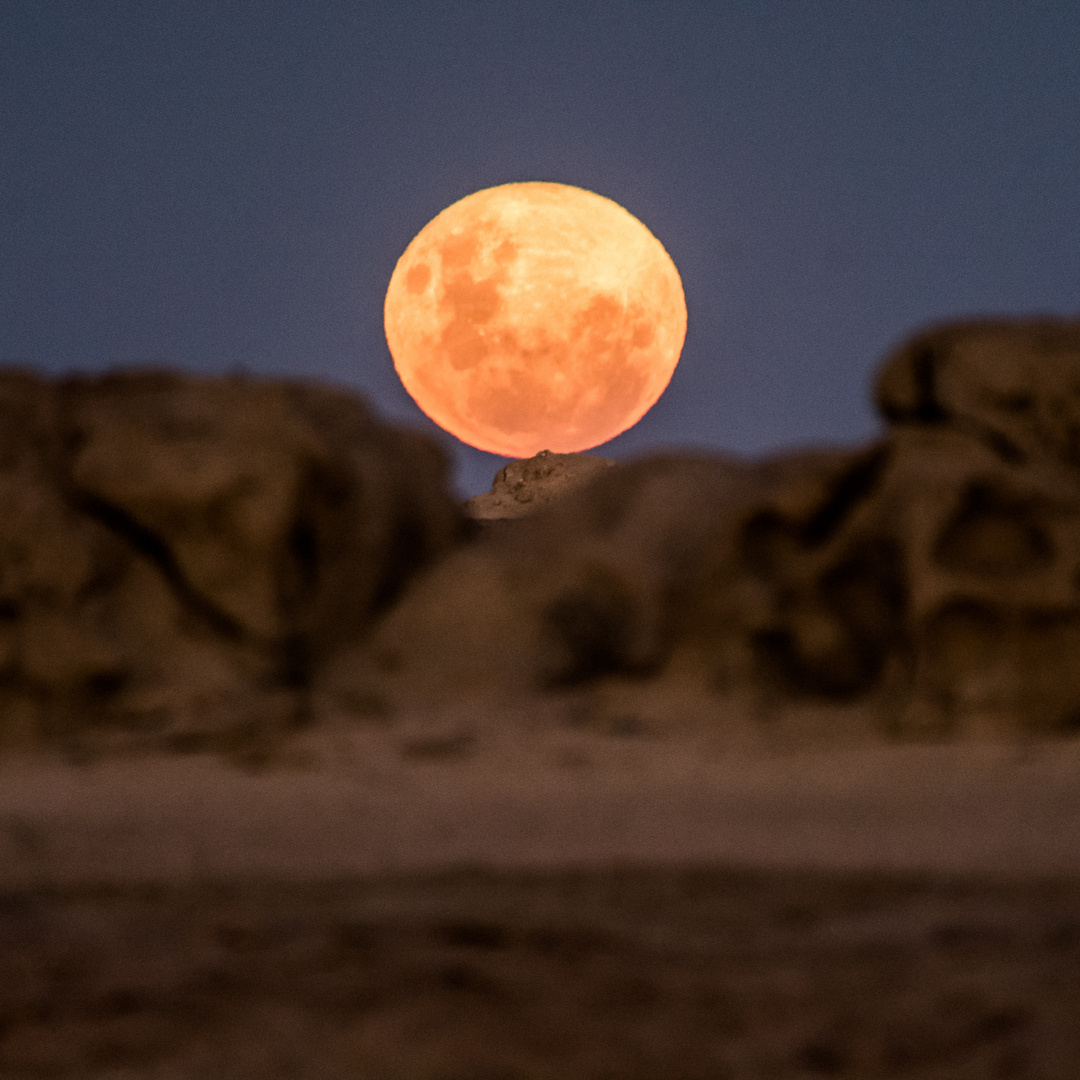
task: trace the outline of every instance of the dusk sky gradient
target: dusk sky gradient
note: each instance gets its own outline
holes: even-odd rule
[[[872,372],[886,351],[927,322],[966,315],[1080,314],[1080,3],[985,0],[745,2],[352,2],[23,2],[0,0],[0,361],[52,372],[153,364],[189,370],[311,377],[357,389],[384,415],[436,435],[454,456],[461,493],[484,491],[503,460],[465,447],[420,414],[394,373],[382,329],[383,296],[398,256],[433,215],[473,190],[520,179],[581,185],[623,204],[661,239],[682,275],[690,321],[684,354],[667,393],[636,427],[596,452],[619,458],[679,446],[749,455],[805,443],[853,443],[878,430],[868,393]]]

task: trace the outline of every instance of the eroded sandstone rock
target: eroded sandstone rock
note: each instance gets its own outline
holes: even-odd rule
[[[879,410],[892,425],[952,429],[989,445],[1001,459],[1015,464],[1040,463],[1045,467],[1055,462],[1071,470],[1080,467],[1080,323],[1046,319],[1026,321],[988,321],[947,324],[916,335],[886,360],[877,379],[876,399]]]
[[[512,461],[496,473],[491,491],[474,497],[466,503],[465,512],[475,521],[486,522],[519,518],[542,508],[587,484],[614,464],[612,460],[589,454],[562,454],[544,450],[531,458]]]
[[[568,455],[543,455],[507,466],[467,513],[501,523],[477,530],[448,494],[445,464],[431,443],[378,422],[356,398],[325,388],[286,382],[192,379],[161,372],[48,382],[15,372],[0,377],[0,734],[9,743],[92,731],[184,746],[290,726],[299,716],[445,704],[472,695],[616,694],[627,718],[642,700],[681,701],[688,687],[708,701],[715,721],[732,695],[752,696],[765,715],[804,701],[829,710],[858,707],[890,733],[1074,730],[1080,717],[1080,584],[1080,323],[1040,322],[948,326],[920,335],[885,361],[876,392],[889,429],[869,446],[793,452],[754,462],[704,455],[670,455],[621,464]]]
[[[920,334],[885,363],[877,384],[878,404],[891,425],[896,464],[891,490],[885,489],[898,530],[906,536],[912,674],[909,719],[935,727],[971,724],[1054,730],[1074,729],[1080,716],[1080,674],[1071,660],[1080,629],[1080,322],[1038,320],[1029,322],[955,324]]]
[[[877,387],[880,406],[891,427],[884,438],[865,448],[792,453],[759,463],[675,456],[613,466],[580,490],[459,552],[414,584],[378,629],[368,677],[408,700],[486,686],[507,693],[615,679],[661,680],[694,671],[716,695],[750,687],[779,700],[873,701],[883,725],[895,731],[948,731],[982,727],[1065,731],[1080,715],[1080,666],[1067,661],[1080,637],[1080,478],[1074,458],[1073,414],[1080,394],[1080,325],[1040,323],[955,325],[918,337],[887,361]]]
[[[289,723],[302,711],[313,673],[337,644],[363,635],[413,572],[451,546],[461,526],[461,515],[447,491],[445,463],[432,443],[379,422],[356,397],[320,386],[237,379],[199,379],[161,372],[135,372],[51,383],[18,373],[0,376],[0,672],[0,732],[17,741],[93,727],[182,738],[250,725],[257,728]]]
[[[609,467],[590,484],[540,510],[459,549],[415,583],[383,621],[373,641],[371,655],[387,675],[394,699],[413,701],[484,688],[525,695],[548,687],[579,683],[611,673],[655,674],[664,662],[693,571],[719,523],[729,515],[733,505],[754,499],[745,467],[722,460],[671,457]],[[342,673],[346,680],[364,669],[359,658]]]

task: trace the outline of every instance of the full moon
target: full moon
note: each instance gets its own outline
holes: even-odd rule
[[[385,301],[385,331],[395,367],[408,393],[433,421],[469,445],[504,456],[529,457],[540,451],[575,452],[595,447],[634,425],[663,394],[678,361],[686,333],[686,307],[680,276],[664,248],[643,223],[613,201],[583,189],[555,183],[527,182],[508,184],[475,192],[441,211],[409,244],[392,274]]]

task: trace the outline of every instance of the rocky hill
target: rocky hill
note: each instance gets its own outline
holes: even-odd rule
[[[617,465],[558,502],[455,550],[413,585],[381,622],[368,648],[393,696],[458,694],[484,684],[500,693],[571,687],[629,687],[622,700],[638,699],[659,687],[713,697],[752,696],[764,710],[808,701],[835,706],[868,705],[882,733],[943,734],[984,730],[1067,731],[1080,726],[1080,668],[1062,660],[1080,650],[1080,323],[1047,322],[954,324],[920,334],[884,361],[874,393],[887,433],[866,447],[796,451],[753,463],[715,456],[668,455]]]
[[[133,741],[192,748],[303,724],[310,718],[310,692],[321,662],[344,641],[363,636],[419,568],[450,552],[462,526],[462,513],[448,492],[446,463],[431,442],[381,423],[357,397],[313,385],[239,379],[201,379],[162,372],[136,372],[49,382],[22,372],[0,375],[0,694],[0,737],[8,745],[50,741]]]
[[[711,455],[667,455],[618,464],[549,454],[503,469],[491,493],[460,507],[450,493],[446,463],[432,442],[379,421],[356,396],[311,384],[142,372],[48,381],[20,371],[0,374],[0,735],[4,745],[152,744],[181,750],[237,745],[332,717],[366,719],[407,706],[478,696],[599,695],[626,701],[754,699],[760,709],[808,702],[830,711],[864,707],[881,734],[959,734],[981,730],[1064,732],[1080,727],[1080,667],[1065,659],[1080,650],[1080,322],[1048,321],[952,324],[921,333],[884,361],[874,392],[887,430],[868,446],[797,451],[754,462]]]

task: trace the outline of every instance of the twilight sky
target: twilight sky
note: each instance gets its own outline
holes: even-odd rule
[[[662,240],[682,274],[689,314],[687,345],[667,393],[636,427],[596,452],[618,457],[683,446],[750,454],[805,442],[857,442],[876,431],[867,385],[883,352],[931,320],[979,314],[1080,313],[1080,5],[1074,0],[842,0],[665,2],[485,0],[363,2],[202,0],[0,0],[0,361],[55,372],[151,363],[198,371],[306,376],[355,387],[382,413],[436,435],[455,457],[462,494],[486,490],[502,459],[467,448],[426,421],[396,379],[383,335],[381,306],[395,261],[418,230],[446,205],[477,189],[515,180],[553,180],[593,189],[627,207]]]

